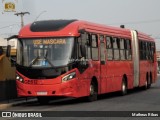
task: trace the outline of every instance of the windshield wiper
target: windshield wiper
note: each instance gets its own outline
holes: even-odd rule
[[[49,64],[53,67],[54,67],[54,66],[47,57],[48,55],[48,50],[47,50],[44,58],[46,59],[44,60],[47,60]]]
[[[51,67],[55,67],[54,66],[47,57],[48,53],[48,52],[47,50],[44,58],[51,66]],[[32,61],[29,66],[29,67],[33,67],[31,66],[34,65],[39,58],[40,60],[40,57],[38,56],[33,60]]]
[[[32,61],[29,66],[30,68],[34,63],[35,65],[35,63],[39,58],[39,56],[38,56],[33,60]]]

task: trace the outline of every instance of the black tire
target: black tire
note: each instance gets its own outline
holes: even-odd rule
[[[151,79],[152,78],[148,77],[148,81],[147,88],[148,90],[151,86]]]
[[[123,78],[121,86],[121,95],[123,96],[127,94],[127,83],[125,79],[126,78]]]
[[[45,105],[49,103],[49,98],[48,97],[40,96],[36,98],[38,99],[38,101],[41,105]]]
[[[151,86],[151,78],[147,76],[149,75],[146,75],[146,80],[144,88],[146,90],[150,88]]]
[[[148,80],[146,78],[145,84],[143,88],[145,89],[143,90],[147,90],[148,86]]]
[[[96,82],[92,81],[90,85],[90,94],[87,98],[87,101],[92,102],[92,101],[96,101],[97,100],[98,92],[98,84],[97,86]]]

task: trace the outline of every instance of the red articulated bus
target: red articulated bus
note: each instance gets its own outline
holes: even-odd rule
[[[77,98],[82,97],[86,97],[90,101],[97,100],[97,95],[117,91],[121,91],[122,95],[126,94],[128,89],[132,89],[136,87],[141,87],[150,88],[151,84],[156,82],[157,74],[157,65],[154,39],[140,32],[123,28],[110,27],[85,21],[75,20],[50,20],[46,21],[37,21],[23,27],[20,31],[18,37],[16,69],[16,79],[18,96],[36,96],[41,104],[49,101],[48,96],[58,96],[73,97]]]

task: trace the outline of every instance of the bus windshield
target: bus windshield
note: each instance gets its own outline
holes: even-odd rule
[[[72,51],[74,43],[74,38],[72,37],[64,37],[62,38],[43,38],[25,39],[20,39],[18,43],[17,50],[17,64],[28,67],[55,67],[67,65],[70,61]]]

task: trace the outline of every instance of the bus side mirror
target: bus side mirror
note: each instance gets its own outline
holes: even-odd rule
[[[82,57],[85,57],[86,59],[86,49],[85,45],[80,45],[80,50]]]
[[[6,53],[6,57],[10,57],[11,47],[11,45],[8,45],[7,48]]]
[[[0,45],[0,57],[3,53],[3,49]]]
[[[11,55],[10,56],[11,49],[11,45],[8,45],[7,48],[6,53],[6,57],[10,57]],[[14,36],[9,36],[11,37],[7,38],[7,42],[8,41],[12,39],[17,39],[18,37],[18,35],[12,35]]]

